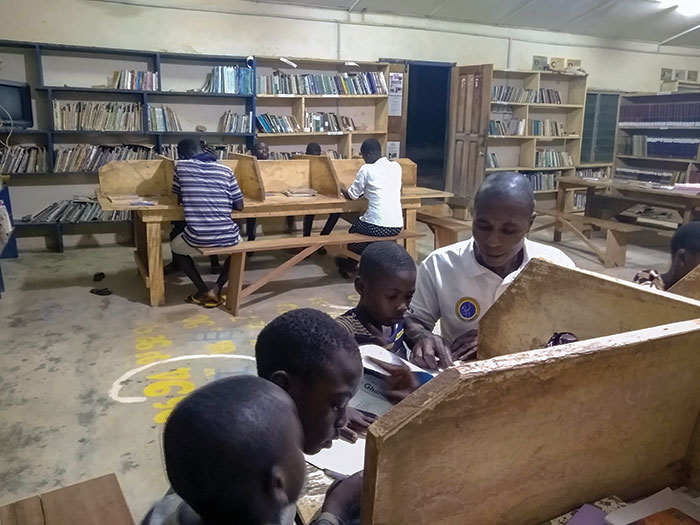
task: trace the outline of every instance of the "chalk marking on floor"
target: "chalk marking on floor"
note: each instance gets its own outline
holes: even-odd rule
[[[108,393],[111,399],[117,402],[124,403],[135,403],[144,402],[148,400],[146,396],[132,397],[120,397],[119,392],[124,385],[122,384],[135,375],[156,365],[160,365],[168,363],[196,359],[213,359],[217,358],[236,359],[240,359],[250,361],[255,361],[254,357],[247,356],[220,354],[198,354],[194,355],[180,356],[153,362],[128,371],[114,381]]]

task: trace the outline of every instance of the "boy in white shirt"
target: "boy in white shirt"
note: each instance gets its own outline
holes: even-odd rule
[[[525,239],[535,218],[533,190],[529,182],[521,173],[503,172],[490,175],[482,184],[475,196],[472,238],[434,251],[420,265],[417,276],[416,291],[411,304],[411,309],[405,321],[405,337],[412,348],[411,360],[420,366],[434,370],[452,365],[454,360],[474,358],[476,353],[479,320],[524,267],[531,258],[542,258],[560,265],[574,267],[573,261],[558,249]],[[438,320],[440,323],[441,337],[431,333]]]
[[[342,190],[345,197],[354,200],[364,196],[368,202],[367,211],[349,228],[349,233],[356,233],[376,237],[389,237],[399,234],[404,225],[401,204],[401,168],[399,164],[389,160],[382,155],[381,145],[377,139],[369,138],[362,143],[360,151],[365,163],[359,170],[353,183],[347,190]],[[355,271],[358,263],[351,259],[339,258],[335,260],[342,277],[349,278]],[[355,243],[348,245],[348,249],[360,256],[369,243]]]

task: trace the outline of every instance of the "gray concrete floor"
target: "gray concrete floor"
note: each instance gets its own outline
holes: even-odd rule
[[[155,309],[146,305],[146,291],[137,275],[130,247],[73,249],[61,254],[41,252],[23,254],[19,259],[1,261],[7,289],[0,302],[0,505],[106,473],[116,472],[135,519],[140,520],[150,504],[168,488],[162,467],[160,435],[171,401],[218,375],[254,371],[252,357],[255,337],[263,325],[282,312],[299,307],[315,307],[337,316],[357,301],[353,286],[336,275],[332,257],[315,256],[250,297],[236,319],[222,309],[206,310],[182,302],[192,287],[182,277],[166,278],[167,305]],[[560,245],[581,267],[628,280],[641,268],[666,269],[668,239],[642,236],[631,241],[627,267],[607,270],[569,234]],[[250,276],[277,266],[285,255],[258,255],[249,262]],[[427,234],[419,243],[421,258],[432,248],[432,235],[424,228]],[[88,293],[93,286],[110,288],[115,292],[106,298]],[[551,230],[535,234],[532,240],[551,241]],[[95,271],[108,275],[102,283],[92,283]]]

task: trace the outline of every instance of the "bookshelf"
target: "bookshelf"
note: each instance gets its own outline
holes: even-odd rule
[[[277,57],[257,57],[256,62],[256,96],[257,118],[281,118],[295,122],[299,126],[290,132],[264,131],[260,123],[256,132],[256,139],[267,143],[273,156],[305,151],[308,142],[318,142],[324,152],[332,152],[337,156],[348,158],[359,155],[360,144],[367,138],[374,137],[386,148],[388,128],[388,64],[373,62],[356,62],[287,58],[298,67],[291,66]],[[359,90],[347,85],[351,80],[359,77],[363,80]],[[358,94],[345,94],[348,90]],[[330,123],[329,118],[338,124]]]
[[[486,142],[484,176],[500,171],[519,171],[530,179],[537,195],[541,197],[552,197],[556,192],[558,176],[574,174],[581,156],[584,111],[586,100],[586,77],[553,72],[531,71],[517,71],[493,69],[484,92],[490,93],[489,126]]]
[[[614,178],[618,179],[651,182],[667,185],[678,183],[700,182],[700,93],[676,92],[678,93],[634,94],[621,96],[619,118],[616,135],[616,154],[614,166]]]

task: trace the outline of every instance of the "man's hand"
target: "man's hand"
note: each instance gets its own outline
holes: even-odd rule
[[[358,434],[364,434],[370,425],[377,419],[374,415],[360,411],[352,407],[348,407],[347,410],[348,423],[341,431],[341,437],[353,443],[357,441],[358,437]]]
[[[472,329],[455,339],[450,348],[452,357],[455,360],[470,360],[476,358],[478,335],[478,329]]]
[[[411,361],[418,366],[430,370],[436,370],[449,367],[454,364],[452,355],[445,342],[441,337],[431,333],[427,333],[415,343],[411,349]]]
[[[360,513],[361,498],[363,478],[363,472],[359,472],[349,477],[335,483],[328,489],[322,509],[322,512],[327,512],[336,516],[345,522],[348,522],[353,519],[359,517]]]
[[[370,356],[369,359],[375,364],[390,374],[389,376],[384,379],[384,383],[387,387],[384,393],[386,397],[392,401],[396,402],[400,401],[419,388],[420,384],[415,374],[404,364],[391,364],[374,358]]]

